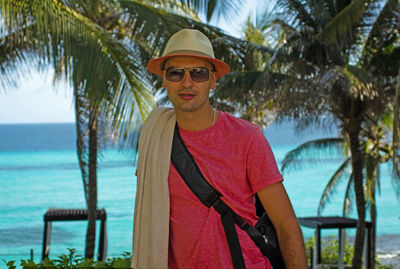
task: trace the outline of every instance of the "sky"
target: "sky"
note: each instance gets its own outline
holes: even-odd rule
[[[28,76],[23,76],[18,83],[17,87],[4,89],[0,84],[0,124],[44,123],[60,123],[75,122],[74,108],[72,94],[72,89],[66,83],[62,83],[55,87],[52,82],[53,72],[50,68],[49,70],[39,73],[34,73]],[[228,22],[222,19],[217,23],[210,22],[218,27],[223,29],[233,36],[241,37],[241,29],[247,19],[248,15],[255,12],[257,4],[257,0],[246,0],[238,19],[233,19]]]

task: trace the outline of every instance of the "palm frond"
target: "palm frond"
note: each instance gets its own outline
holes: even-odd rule
[[[211,99],[212,105],[219,109],[223,109],[233,113],[237,113],[240,117],[250,121],[262,127],[266,127],[274,118],[275,114],[274,110],[276,109],[275,98],[280,94],[277,90],[279,83],[283,78],[278,74],[270,73],[267,75],[262,71],[243,71],[239,72],[232,72],[220,79]]]
[[[373,87],[373,80],[370,74],[363,69],[355,66],[337,66],[330,69],[325,72],[318,81],[324,88],[329,89],[335,88],[342,90],[341,96],[347,95],[353,97],[354,99],[369,100],[376,98],[379,95],[377,87]],[[340,93],[332,93],[338,95]]]
[[[170,13],[179,14],[179,10],[180,10],[187,14],[193,12],[200,14],[204,16],[208,23],[211,19],[215,19],[217,21],[222,17],[228,21],[235,17],[239,12],[244,0],[225,1],[221,0],[173,0],[175,1],[167,0],[152,0],[146,2],[158,8],[161,8]]]
[[[330,5],[329,1],[309,1],[307,5],[307,7],[310,11],[316,24],[320,27],[324,25],[325,25],[331,21],[333,17],[330,9]]]
[[[346,217],[350,216],[351,213],[353,208],[354,198],[354,193],[353,184],[354,182],[353,173],[350,174],[349,180],[347,184],[344,197],[344,201],[342,214],[345,218]]]
[[[35,37],[42,46],[40,54],[58,70],[64,70],[64,76],[69,80],[77,79],[86,85],[91,91],[92,100],[104,97],[109,100],[110,96],[129,95],[132,97],[126,99],[132,102],[117,106],[127,109],[137,108],[143,120],[152,108],[152,97],[147,84],[143,82],[146,72],[138,59],[139,55],[125,47],[121,42],[114,38],[102,28],[88,18],[80,14],[56,0],[36,1],[31,0],[30,9],[18,9],[14,8],[8,12],[30,18],[30,25],[35,27]],[[9,29],[16,30],[22,23],[12,16],[11,17]],[[111,73],[107,74],[100,69],[109,69]],[[14,1],[17,8],[20,1]],[[79,63],[74,60],[81,58]],[[111,104],[110,102],[106,102],[102,105]],[[132,113],[124,113],[129,116]],[[121,115],[115,115],[116,119]],[[30,38],[29,34],[26,38]]]
[[[123,11],[123,12],[121,17],[125,23],[125,27],[127,30],[129,39],[140,45],[149,55],[149,57],[160,55],[168,39],[171,35],[179,30],[178,23],[169,24],[164,18],[164,16],[168,16],[168,13],[151,5],[140,3],[139,1],[123,0],[119,2]],[[127,42],[131,42],[128,39]]]
[[[316,37],[319,39],[324,40],[328,43],[340,43],[344,41],[347,43],[351,43],[351,41],[349,42],[346,40],[352,40],[354,28],[360,24],[362,20],[362,15],[365,11],[367,7],[365,0],[355,0],[348,5],[335,16],[329,23],[324,26],[323,31],[319,32]]]
[[[235,66],[237,57],[231,60],[230,58],[239,47],[242,48],[252,47],[252,44],[230,36],[220,29],[200,22],[195,18],[169,13],[163,10],[150,5],[141,4],[139,1],[125,0],[118,1],[124,10],[122,17],[130,34],[129,37],[146,49],[149,57],[155,57],[160,56],[169,37],[176,32],[184,28],[192,28],[200,30],[210,39],[213,45],[216,57],[229,63]],[[253,47],[260,47],[254,44]],[[264,50],[265,48],[260,48]]]
[[[245,39],[254,43],[266,46],[268,45],[266,37],[262,31],[261,29],[257,28],[257,26],[252,24],[249,17],[247,21],[247,26],[245,30],[244,29]]]
[[[343,143],[345,142],[343,138],[325,138],[323,139],[319,139],[306,142],[302,144],[296,148],[287,153],[282,161],[281,168],[282,173],[288,170],[298,168],[299,163],[303,163],[309,161],[311,157],[315,164],[315,160],[319,160],[323,161],[324,157],[332,157],[332,154],[336,154],[337,157],[338,152],[341,152]]]
[[[349,173],[348,171],[351,165],[351,158],[347,158],[340,166],[335,172],[328,182],[328,183],[324,189],[322,194],[320,200],[317,213],[319,217],[320,216],[327,203],[329,203],[333,194],[334,194],[337,187],[348,175]]]
[[[380,161],[378,157],[372,152],[367,152],[365,158],[365,165],[366,183],[365,181],[366,188],[366,192],[365,196],[367,201],[371,203],[375,203],[375,187],[378,186],[378,190],[379,190],[380,182],[379,169]]]
[[[324,116],[321,116],[322,109],[319,114],[311,115],[307,117],[302,117],[296,120],[295,126],[294,131],[295,129],[295,133],[300,133],[311,127],[319,129],[319,128],[330,132],[336,130],[338,135],[340,136],[340,132],[338,120],[330,116],[322,117]]]
[[[338,12],[336,8],[336,5],[335,0],[326,0],[328,1],[323,1],[325,2],[327,7],[327,11],[329,12],[331,18],[335,17]]]
[[[288,35],[292,34],[292,33],[296,32],[296,28],[295,27],[291,25],[282,18],[276,18],[272,21],[271,26],[272,27],[280,26],[280,27],[283,31],[284,32]]]
[[[399,30],[400,20],[400,3],[396,0],[388,0],[382,9],[377,10],[375,13],[378,13],[378,17],[373,21],[372,26],[364,45],[362,55],[361,64],[367,67],[374,58],[376,59],[373,54],[388,51],[384,49],[389,45],[393,43],[396,38],[396,34]],[[378,73],[380,68],[377,68],[376,70]],[[381,67],[384,68],[384,63]],[[381,57],[384,55],[380,55]]]
[[[301,2],[303,1],[293,0],[278,0],[277,3],[278,6],[287,11],[289,16],[293,16],[292,23],[293,24],[305,23],[306,24],[311,26],[315,29],[317,29],[318,25],[316,23],[314,19],[310,14],[310,12],[306,10],[305,5]]]
[[[30,74],[32,70],[36,70],[39,69],[38,63],[40,62],[36,55],[32,40],[27,40],[26,42],[13,45],[11,45],[12,41],[17,38],[15,37],[23,34],[25,29],[22,29],[17,32],[14,32],[10,34],[4,35],[0,38],[0,71],[2,75],[0,78],[0,84],[2,89],[6,90],[11,87],[16,87],[17,83],[20,79],[25,77]]]
[[[217,20],[224,16],[228,21],[232,19],[239,14],[241,8],[244,2],[243,0],[226,1],[222,0],[207,0],[209,1],[201,0],[181,0],[181,2],[188,2],[190,6],[195,10],[197,10],[201,13],[206,15],[207,22],[210,22],[213,18]]]

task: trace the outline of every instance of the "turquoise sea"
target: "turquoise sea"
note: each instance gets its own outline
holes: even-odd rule
[[[20,124],[0,125],[0,268],[6,268],[4,260],[29,259],[32,251],[34,260],[38,262],[41,258],[43,234],[43,217],[48,208],[86,208],[82,182],[75,149],[75,128],[73,122],[64,124]],[[108,256],[117,256],[131,249],[134,203],[136,186],[135,165],[130,154],[123,153],[116,149],[103,150],[100,160],[98,178],[98,207],[107,209]],[[284,174],[285,179],[284,183],[298,217],[316,216],[320,196],[330,177],[342,161],[341,156],[333,155],[321,163],[310,157],[306,164],[301,164],[301,169]],[[400,261],[400,203],[395,194],[391,180],[390,167],[385,166],[381,168],[382,177],[381,194],[376,199],[378,210],[378,253],[389,261]],[[271,145],[279,166],[281,161],[286,153],[303,142],[316,138],[336,136],[336,128],[326,131],[310,129],[298,135],[294,130],[293,124],[287,122],[280,124],[273,124],[264,132]],[[81,221],[73,222],[53,222],[50,250],[51,258],[67,252],[67,248],[74,248],[83,256],[86,227],[86,222]],[[322,215],[341,215],[345,184],[341,184]],[[313,229],[302,228],[305,238],[313,236]],[[323,236],[338,233],[332,230],[323,232]],[[352,235],[355,231],[349,230],[347,234]]]

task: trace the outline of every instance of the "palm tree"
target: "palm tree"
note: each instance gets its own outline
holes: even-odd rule
[[[77,152],[82,174],[89,219],[87,232],[85,257],[89,258],[93,257],[97,200],[97,170],[98,148],[100,141],[105,139],[111,131],[131,145],[136,145],[132,140],[132,136],[138,124],[137,118],[145,119],[153,105],[149,77],[141,63],[161,51],[168,36],[180,28],[201,25],[193,10],[199,10],[205,13],[208,21],[217,14],[225,15],[241,1],[141,1],[127,0],[123,1],[37,0],[24,1],[18,0],[0,0],[0,7],[2,22],[0,36],[0,69],[12,75],[0,79],[3,86],[12,86],[19,77],[18,71],[22,63],[35,62],[37,68],[45,68],[50,64],[56,71],[56,78],[69,80],[74,92],[77,132]],[[192,14],[193,19],[185,14]]]
[[[77,148],[79,163],[81,168],[86,200],[88,208],[88,226],[85,256],[89,258],[93,257],[97,200],[97,157],[98,135],[107,135],[100,131],[99,117],[105,121],[107,113],[112,113],[111,101],[120,94],[127,95],[125,107],[120,111],[128,115],[130,106],[145,116],[151,105],[151,96],[142,81],[137,78],[142,71],[129,61],[135,61],[134,54],[110,35],[105,28],[99,26],[96,21],[85,16],[78,12],[80,7],[77,3],[53,1],[1,1],[2,17],[8,27],[2,39],[7,40],[2,49],[4,55],[16,55],[15,61],[10,61],[6,58],[1,59],[2,66],[26,60],[35,59],[41,68],[49,64],[56,70],[57,78],[65,77],[73,87],[75,100],[77,132]],[[86,3],[86,7],[93,9],[96,1]]]
[[[219,109],[233,113],[236,113],[242,118],[252,122],[262,127],[266,127],[270,122],[274,120],[275,115],[274,111],[276,105],[272,99],[261,90],[260,83],[260,79],[270,59],[274,52],[273,46],[264,31],[267,26],[270,25],[271,10],[269,5],[267,5],[265,11],[257,16],[255,26],[251,20],[251,16],[249,16],[243,31],[245,43],[244,46],[236,42],[230,46],[233,48],[225,50],[229,53],[234,48],[235,55],[224,54],[231,67],[231,72],[220,79],[217,88],[213,93],[211,100],[214,106]],[[268,82],[271,86],[276,84],[287,76],[274,73],[268,78]]]
[[[281,169],[283,173],[300,168],[303,161],[306,161],[309,157],[322,161],[333,157],[342,156],[343,160],[337,169],[329,179],[327,184],[321,196],[318,208],[318,216],[321,214],[326,204],[331,202],[331,198],[340,184],[346,183],[343,205],[342,216],[349,216],[354,203],[354,194],[351,187],[353,183],[353,177],[349,144],[345,138],[329,138],[314,140],[306,142],[287,153],[283,159]],[[376,206],[376,192],[380,192],[381,179],[380,176],[380,167],[382,163],[392,162],[396,171],[400,168],[394,161],[395,157],[393,154],[393,144],[390,138],[390,128],[393,119],[388,111],[384,116],[378,125],[372,124],[366,126],[367,130],[362,130],[361,148],[365,152],[363,173],[364,173],[366,180],[363,187],[365,191],[365,195],[370,212],[372,228],[370,262],[371,268],[375,268],[376,220],[377,213]],[[393,178],[393,182],[399,192],[400,174],[396,173]]]
[[[265,68],[273,52],[272,48],[261,31],[250,22],[249,18],[246,27],[244,31],[245,39],[249,44],[240,50],[242,57],[241,61],[242,65],[233,69],[232,71],[221,79],[218,86],[211,99],[215,107],[233,113],[238,113],[240,117],[256,124],[261,127],[266,127],[274,118],[274,105],[273,100],[264,97],[262,92],[254,90],[254,83],[257,83],[257,79],[259,75]]]
[[[399,26],[397,14],[399,10],[399,4],[397,0],[375,1],[345,1],[277,0],[278,7],[285,12],[277,17],[268,29],[272,31],[278,29],[275,51],[266,67],[262,70],[252,70],[227,79],[235,80],[237,90],[241,87],[246,94],[249,90],[248,82],[241,85],[237,83],[248,81],[244,77],[251,78],[251,92],[262,97],[261,101],[272,100],[274,110],[279,119],[289,117],[297,119],[304,125],[320,122],[329,114],[339,121],[344,135],[349,142],[356,200],[359,223],[356,234],[353,264],[353,268],[360,268],[365,231],[365,199],[363,189],[363,154],[361,150],[360,134],[368,115],[382,113],[385,104],[393,104],[397,71],[395,76],[373,71],[377,67],[376,63],[385,60],[386,66],[389,53],[393,62],[398,63],[397,50],[388,50],[389,44],[395,45],[399,38]]]

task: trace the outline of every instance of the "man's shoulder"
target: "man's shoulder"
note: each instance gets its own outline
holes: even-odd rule
[[[225,126],[228,128],[237,135],[238,134],[244,136],[248,136],[246,137],[253,136],[255,132],[256,133],[261,131],[259,127],[259,126],[256,125],[246,120],[237,117],[230,114],[226,112],[222,112],[224,115]]]
[[[149,125],[153,126],[154,124],[158,124],[161,122],[168,121],[172,118],[175,119],[175,112],[173,108],[166,107],[163,107],[159,108],[154,108],[149,114],[146,119],[144,123],[144,126],[149,126]]]
[[[163,137],[166,135],[167,137],[172,136],[176,120],[175,117],[175,113],[174,109],[168,108],[156,108],[149,114],[144,123],[141,129],[139,142],[144,139],[153,139]]]
[[[173,108],[169,107],[156,107],[158,108],[154,108],[151,112],[150,111],[149,118],[152,117],[157,117],[161,115],[166,114],[166,113],[171,114],[175,112]]]

